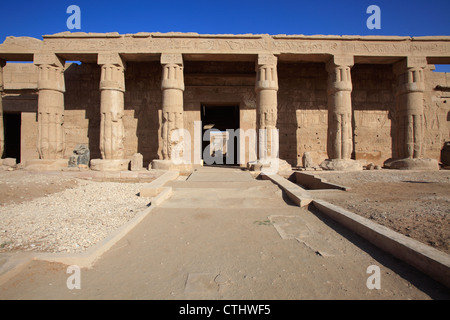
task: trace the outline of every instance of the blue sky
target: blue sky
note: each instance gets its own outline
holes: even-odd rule
[[[319,0],[281,0],[277,1],[255,0],[184,0],[136,1],[132,0],[88,1],[77,0],[65,1],[4,1],[1,6],[0,31],[0,43],[8,36],[29,36],[39,38],[45,34],[51,34],[68,30],[66,22],[70,14],[66,13],[67,6],[74,4],[81,8],[81,30],[71,30],[86,32],[113,32],[125,33],[148,32],[168,32],[172,31],[217,34],[225,33],[240,34],[246,33],[291,34],[377,35],[423,36],[428,35],[450,35],[450,0],[405,1],[393,0],[388,1],[376,0],[337,0],[333,1]],[[367,7],[373,4],[381,8],[381,29],[367,29],[366,20],[371,15],[366,13]]]

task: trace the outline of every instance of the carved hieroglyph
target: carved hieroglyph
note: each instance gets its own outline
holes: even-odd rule
[[[259,157],[262,159],[277,157],[277,155],[271,153],[279,148],[273,148],[274,139],[278,139],[275,135],[277,120],[277,97],[278,85],[277,62],[277,58],[273,55],[259,54],[256,66],[256,77],[255,88],[257,99],[257,128],[259,135]]]
[[[3,83],[3,67],[6,65],[5,61],[0,59],[0,158],[2,157],[4,149],[4,136],[3,117],[3,111],[2,96],[4,88]]]
[[[114,64],[110,62],[101,65],[101,78],[100,82],[101,100],[100,107],[101,111],[100,134],[100,150],[102,159],[109,160],[118,160],[124,158],[124,145],[125,131],[123,122],[124,110],[124,93],[125,89],[124,70],[124,66],[120,64]]]
[[[342,58],[336,56],[327,63],[328,79],[328,135],[327,150],[329,159],[350,159],[352,152],[352,111],[351,96],[352,86],[350,70],[353,64],[353,57]]]
[[[170,160],[172,156],[173,148],[182,144],[182,139],[181,130],[179,135],[177,141],[172,141],[172,135],[173,131],[178,129],[183,129],[184,125],[183,118],[183,98],[184,86],[183,63],[181,54],[161,54],[162,74],[162,81],[161,85],[162,93],[162,127],[161,131],[162,143],[162,147],[161,151],[163,160]],[[181,150],[177,150],[177,155],[181,158],[183,155]]]
[[[38,67],[39,72],[38,79],[38,88],[39,92],[38,101],[38,140],[37,147],[40,159],[62,159],[64,155],[65,147],[64,118],[64,94],[65,90],[64,73],[64,66],[60,59],[54,55],[35,55],[35,63]]]
[[[412,65],[406,61],[396,65],[394,69],[398,76],[397,99],[397,109],[396,116],[398,132],[397,134],[398,144],[398,156],[400,159],[407,158],[412,159],[421,158],[422,153],[423,135],[423,119],[424,115],[423,94],[425,90],[424,68],[426,64],[424,60],[423,66]]]

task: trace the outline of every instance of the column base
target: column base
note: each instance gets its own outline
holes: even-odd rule
[[[90,166],[92,170],[99,171],[128,171],[129,163],[130,163],[130,159],[117,159],[113,160],[99,159],[92,159],[90,162]]]
[[[178,164],[175,163],[171,160],[154,160],[149,164],[149,169],[160,170],[168,170],[175,171],[188,172],[192,171],[196,168],[202,167],[201,166],[201,164],[188,164],[184,163]]]
[[[363,166],[362,165],[359,161],[351,159],[333,159],[329,160],[327,159],[320,164],[320,166],[323,170],[344,171],[358,171],[363,170]]]
[[[26,163],[24,170],[33,171],[58,171],[63,170],[63,169],[68,167],[68,159],[35,159],[31,160],[27,160]]]
[[[274,159],[261,159],[254,161],[248,162],[247,165],[247,169],[251,171],[259,171],[263,172],[267,174],[276,174],[280,172],[288,172],[292,171],[292,167],[291,166],[287,161],[277,158],[272,158]]]
[[[384,162],[384,167],[389,169],[410,170],[439,170],[439,164],[436,159],[408,158],[403,159],[389,159]]]

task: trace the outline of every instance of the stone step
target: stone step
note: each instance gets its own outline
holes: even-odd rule
[[[263,208],[268,206],[275,207],[286,205],[286,203],[283,199],[281,189],[273,185],[254,186],[245,188],[216,188],[212,187],[206,188],[181,188],[173,187],[173,194],[169,201],[163,203],[162,207],[195,208],[240,208],[249,208],[253,207],[258,208]]]
[[[195,171],[188,177],[187,181],[197,181],[220,182],[246,182],[246,181],[250,182],[255,180],[252,175],[248,172],[244,172],[239,170],[238,171],[234,170],[229,170],[225,171]]]
[[[269,181],[261,181],[257,180],[249,181],[228,181],[230,182],[222,181],[193,181],[191,180],[181,181],[176,180],[174,181],[167,182],[166,186],[169,186],[173,188],[223,188],[240,189],[244,190],[249,188],[262,187],[268,188],[273,187],[277,188],[276,185]]]

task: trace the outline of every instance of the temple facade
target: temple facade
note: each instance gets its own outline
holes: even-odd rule
[[[232,35],[204,35],[192,33],[167,33],[107,34],[65,32],[43,36],[43,40],[25,37],[8,37],[0,46],[0,151],[4,157],[12,157],[29,168],[65,168],[74,148],[81,143],[89,146],[92,170],[127,170],[131,159],[137,152],[143,156],[144,166],[162,169],[202,163],[206,156],[221,151],[225,163],[243,166],[279,159],[293,167],[302,166],[302,158],[306,151],[315,165],[332,170],[357,170],[367,163],[393,168],[412,169],[437,169],[443,145],[450,140],[450,74],[434,72],[434,64],[450,64],[450,36],[420,37],[374,36]],[[205,148],[212,143],[211,128],[233,143],[205,154]],[[173,155],[181,153],[184,160],[182,164],[173,162]],[[259,135],[260,131],[277,134]],[[185,149],[178,150],[181,140]]]

